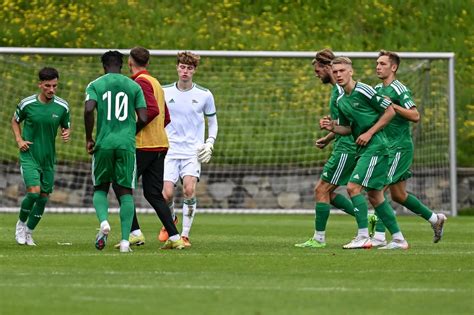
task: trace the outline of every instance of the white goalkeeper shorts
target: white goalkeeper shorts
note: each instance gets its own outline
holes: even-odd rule
[[[163,180],[172,182],[176,184],[178,180],[183,178],[185,176],[191,176],[195,177],[199,179],[201,171],[201,164],[197,159],[197,157],[185,159],[178,159],[165,157],[164,167],[164,171]]]

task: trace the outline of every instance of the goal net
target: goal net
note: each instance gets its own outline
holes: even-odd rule
[[[330,86],[324,85],[315,77],[311,63],[314,53],[228,52],[200,51],[201,63],[193,81],[213,91],[216,103],[219,131],[211,164],[203,165],[201,180],[197,188],[199,208],[207,211],[258,212],[313,212],[314,206],[313,190],[331,148],[320,150],[314,147],[314,139],[324,135],[318,125],[320,117],[328,113]],[[0,149],[1,171],[0,191],[2,195],[0,207],[3,211],[17,211],[25,190],[18,164],[18,150],[9,124],[16,106],[22,98],[37,92],[37,71],[45,65],[59,69],[60,79],[57,95],[69,102],[72,120],[72,140],[65,144],[57,137],[57,167],[54,191],[47,206],[50,211],[93,212],[90,156],[86,153],[83,117],[84,93],[86,84],[103,74],[99,56],[106,50],[43,50],[39,53],[25,48],[21,53],[17,51],[0,53],[1,120],[5,122],[0,131],[2,145]],[[402,53],[402,62],[398,75],[399,80],[411,89],[422,118],[413,128],[413,137],[415,144],[415,159],[412,169],[414,176],[408,182],[408,190],[412,192],[431,208],[448,212],[452,209],[453,187],[450,165],[450,137],[449,126],[455,123],[450,117],[449,106],[450,101],[448,68],[449,58],[418,55],[406,59]],[[178,80],[175,65],[176,51],[152,51],[150,71],[164,85]],[[378,82],[374,71],[376,53],[336,53],[353,58],[356,79],[374,86]],[[143,197],[141,182],[134,194],[137,208],[141,211],[151,212],[150,206]],[[112,192],[108,194],[111,207],[117,207],[116,199]],[[182,195],[178,186],[175,203],[180,204]],[[123,73],[128,74],[125,63]]]

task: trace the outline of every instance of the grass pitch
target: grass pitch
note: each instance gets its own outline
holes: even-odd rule
[[[327,235],[328,248],[323,249],[297,249],[292,244],[307,240],[313,233],[313,217],[300,215],[197,215],[191,236],[192,248],[180,251],[164,251],[159,249],[156,233],[161,226],[154,215],[140,215],[140,221],[148,242],[129,254],[120,254],[113,247],[120,234],[117,214],[111,216],[112,231],[106,248],[100,252],[94,248],[97,220],[93,215],[62,215],[46,213],[34,236],[38,247],[19,246],[15,243],[14,232],[17,215],[0,213],[0,314],[7,314],[285,314],[474,314],[474,217],[449,218],[445,228],[445,236],[439,244],[432,244],[432,232],[429,224],[416,217],[399,217],[400,225],[411,247],[408,251],[344,250],[340,247],[354,236],[356,227],[354,219],[348,216],[330,216]]]

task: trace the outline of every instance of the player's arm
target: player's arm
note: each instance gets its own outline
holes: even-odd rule
[[[33,143],[29,141],[24,141],[21,135],[21,129],[20,124],[17,120],[16,116],[15,114],[12,118],[11,123],[12,130],[19,149],[22,151],[27,151],[29,148],[29,144]]]
[[[92,137],[92,135],[94,127],[94,111],[97,104],[97,103],[94,99],[90,99],[85,102],[84,115],[84,119],[86,138],[86,149],[89,154],[92,154],[93,152],[94,147],[95,143]]]
[[[137,115],[136,132],[137,133],[146,126],[147,122],[147,109],[145,108],[137,108],[136,111]]]
[[[331,141],[335,139],[336,135],[334,132],[330,132],[325,136],[315,140],[315,146],[320,149],[322,149],[328,145]]]
[[[208,163],[210,160],[212,156],[213,150],[213,146],[217,137],[218,129],[217,115],[214,112],[214,114],[207,116],[208,126],[208,137],[205,142],[198,150],[198,160],[202,163]]]
[[[61,123],[61,137],[64,142],[68,142],[70,138],[71,127],[70,118],[70,113],[68,109],[63,116]]]
[[[404,118],[412,122],[416,123],[419,121],[420,117],[420,115],[415,106],[408,109],[398,105],[394,104],[393,107],[396,113],[397,113]]]
[[[326,116],[320,119],[320,128],[326,130],[330,131],[337,134],[344,135],[349,135],[352,131],[351,127],[348,125],[342,124],[341,126],[336,120],[332,120],[329,116]]]

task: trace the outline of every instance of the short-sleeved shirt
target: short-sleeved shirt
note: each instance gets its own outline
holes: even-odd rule
[[[185,159],[195,157],[198,148],[204,143],[205,129],[205,122],[204,117],[216,115],[216,109],[213,94],[207,89],[196,84],[193,84],[192,88],[183,92],[177,88],[177,82],[163,87],[165,95],[165,100],[170,114],[171,122],[165,127],[170,145],[166,158]]]
[[[348,135],[344,136],[336,134],[333,146],[333,151],[339,153],[345,153],[354,154],[356,151],[356,145],[354,139],[352,135]],[[330,101],[329,103],[331,119],[337,121],[339,118],[339,113],[337,109],[337,98],[345,92],[339,85],[335,84],[332,89],[331,94]]]
[[[20,152],[20,156],[24,155],[29,158],[33,158],[36,164],[42,168],[50,170],[53,169],[56,162],[55,140],[59,127],[70,129],[70,114],[68,104],[66,101],[55,95],[48,103],[43,103],[38,99],[38,95],[34,94],[24,99],[18,104],[14,116],[17,123],[24,122],[22,133],[23,140],[33,142],[29,146],[28,152]]]
[[[360,82],[356,82],[355,87],[349,96],[345,93],[339,96],[337,100],[337,106],[339,114],[339,125],[351,127],[354,139],[356,139],[362,134],[369,130],[379,119],[391,102],[382,96],[377,94],[375,90],[370,86]],[[356,154],[362,156],[388,155],[388,141],[383,129],[374,134],[367,146],[361,146],[357,145]]]
[[[400,151],[413,150],[413,144],[410,126],[410,122],[397,113],[393,119],[384,129],[389,141],[391,151]],[[408,109],[410,109],[416,106],[410,90],[398,80],[394,80],[389,85],[385,86],[381,83],[374,87],[378,94],[389,97],[393,103]]]
[[[95,150],[106,149],[120,149],[135,152],[136,116],[135,111],[139,108],[146,108],[143,92],[139,85],[128,77],[118,73],[108,73],[89,83],[86,89],[86,101],[94,99],[97,103],[97,128],[95,146]]]

